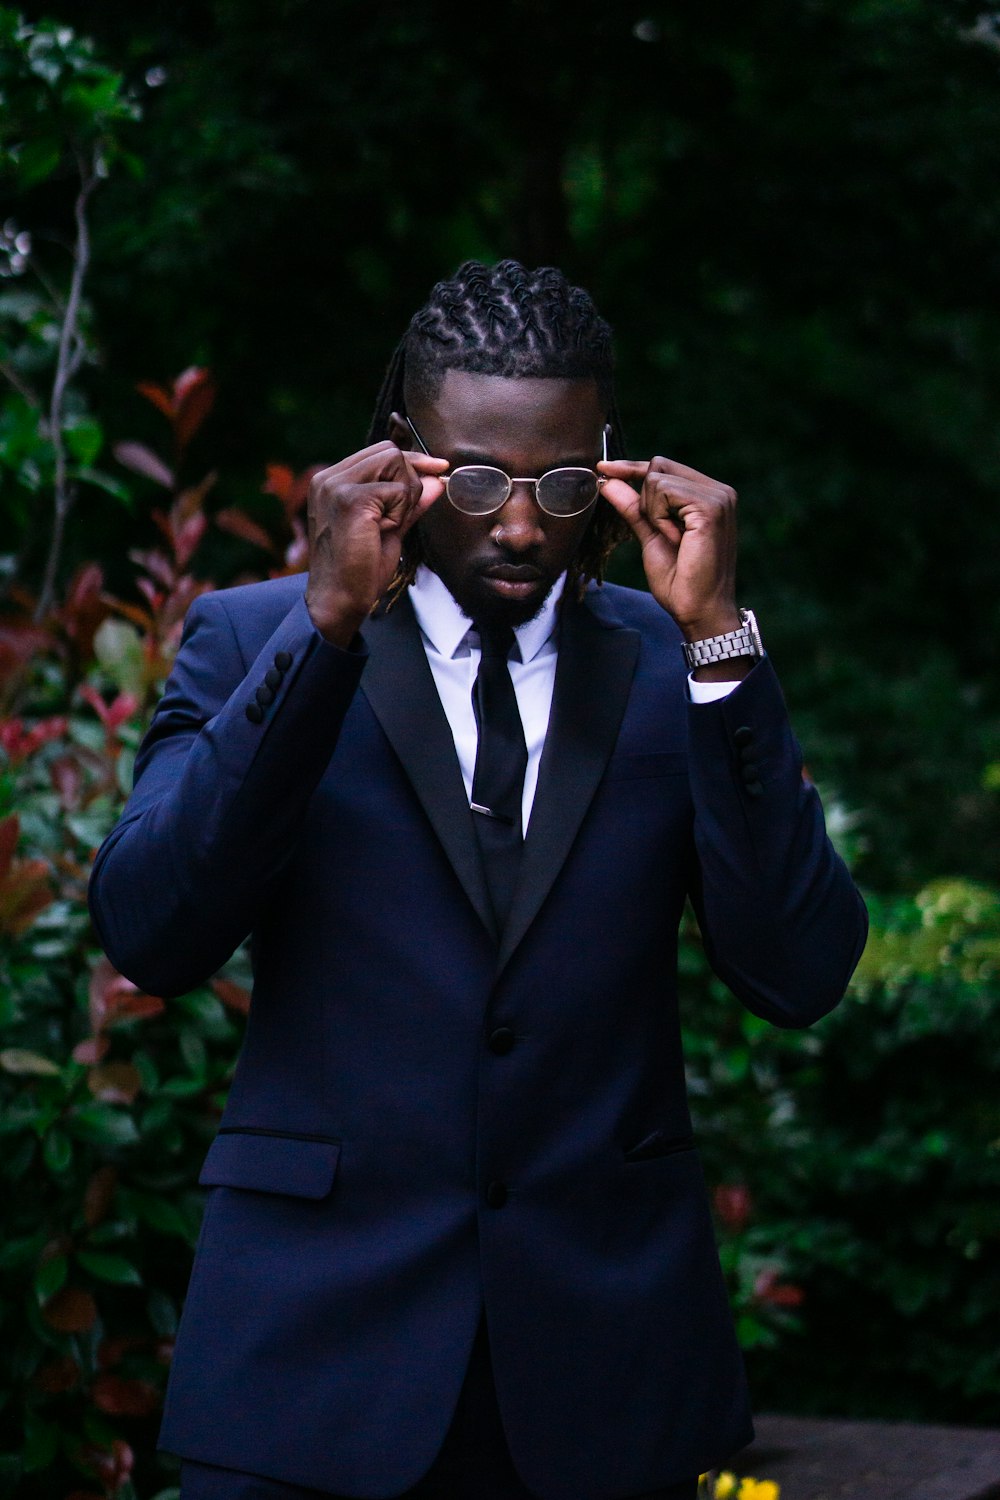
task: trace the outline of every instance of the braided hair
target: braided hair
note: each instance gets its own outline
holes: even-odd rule
[[[518,262],[508,258],[493,267],[467,260],[450,279],[436,283],[426,304],[414,315],[387,368],[368,436],[369,444],[388,438],[392,412],[406,413],[411,401],[435,399],[448,369],[507,377],[589,378],[595,381],[610,424],[609,458],[627,456],[614,395],[611,332],[588,294],[551,266],[528,271]],[[612,553],[629,532],[625,522],[605,499],[600,496],[569,573],[568,584],[582,594],[589,580],[602,581]],[[391,604],[412,581],[424,554],[418,528],[413,528],[405,539],[400,563],[386,599]]]

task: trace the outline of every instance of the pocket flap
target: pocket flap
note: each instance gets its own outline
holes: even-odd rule
[[[225,1186],[320,1200],[331,1191],[338,1167],[341,1145],[339,1141],[250,1131],[222,1131],[211,1145],[199,1177],[202,1186]]]

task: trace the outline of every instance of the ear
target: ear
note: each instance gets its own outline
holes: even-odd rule
[[[388,434],[389,440],[396,444],[399,448],[404,450],[419,451],[412,431],[406,419],[397,411],[393,411],[389,417],[388,428]]]

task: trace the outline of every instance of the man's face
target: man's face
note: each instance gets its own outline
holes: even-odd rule
[[[570,466],[594,467],[601,455],[604,412],[593,379],[511,378],[451,370],[446,372],[436,399],[415,403],[411,416],[431,454],[448,460],[452,468],[465,464],[489,464],[517,478],[537,478],[551,468]],[[460,513],[443,495],[418,523],[427,563],[437,573],[465,614],[484,623],[518,625],[537,613],[558,576],[568,567],[590,522],[594,508],[571,518],[550,517],[537,506],[531,485],[516,484],[502,508],[484,517]],[[415,443],[406,424],[394,422],[391,436],[401,447],[412,448]]]

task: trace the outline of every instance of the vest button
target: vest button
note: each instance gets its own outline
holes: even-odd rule
[[[507,1201],[508,1195],[508,1189],[501,1181],[491,1181],[486,1190],[486,1201],[491,1208],[498,1209],[503,1207]]]
[[[488,1038],[488,1046],[493,1053],[499,1056],[505,1055],[510,1052],[515,1044],[516,1039],[514,1031],[510,1027],[502,1026],[494,1030]]]

